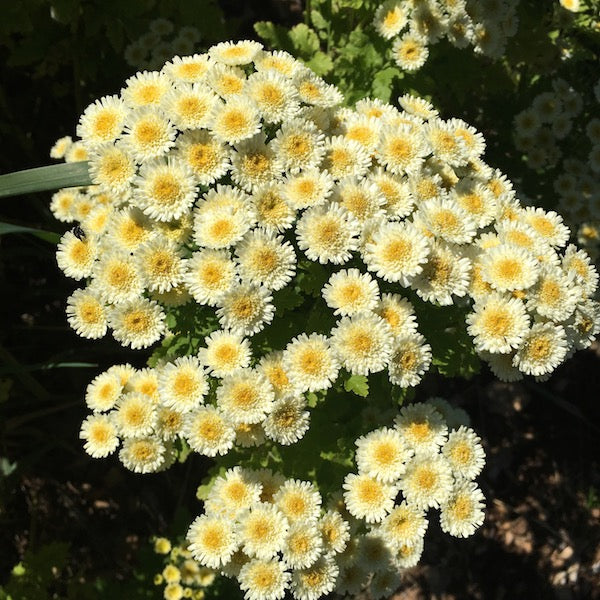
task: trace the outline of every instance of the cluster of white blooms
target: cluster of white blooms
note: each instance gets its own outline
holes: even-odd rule
[[[185,597],[194,600],[204,600],[206,594],[204,590],[212,585],[217,575],[215,570],[202,566],[192,558],[192,554],[186,546],[178,545],[173,546],[167,538],[159,537],[154,540],[154,551],[158,554],[164,556],[164,567],[161,572],[156,574],[154,578],[154,585],[164,585],[163,596],[164,600],[180,600]]]
[[[598,329],[598,305],[592,299],[599,279],[586,254],[571,245],[563,251],[570,233],[556,213],[521,207],[507,178],[483,162],[484,137],[461,119],[442,120],[430,103],[408,94],[399,99],[402,110],[376,100],[362,100],[352,109],[339,107],[342,95],[285,52],[263,52],[258,42],[225,43],[212,47],[207,54],[173,59],[159,72],[141,72],[130,78],[119,96],[105,97],[86,108],[77,131],[90,156],[91,187],[85,195],[79,190],[62,190],[53,198],[52,211],[63,221],[80,220],[80,230],[66,232],[59,245],[56,260],[67,275],[88,284],[68,298],[69,324],[83,337],[100,338],[110,329],[121,345],[145,349],[167,334],[166,310],[182,304],[212,306],[222,329],[209,335],[195,359],[212,378],[221,378],[217,402],[234,424],[259,424],[268,433],[269,418],[279,410],[304,415],[303,394],[330,388],[341,370],[363,375],[387,370],[392,385],[415,386],[431,363],[431,349],[418,331],[411,304],[398,293],[409,287],[421,300],[438,305],[474,304],[467,323],[477,351],[501,378],[549,374],[574,350],[590,344]],[[271,323],[277,310],[272,294],[296,283],[297,263],[318,262],[332,272],[321,296],[339,319],[331,330],[299,334],[280,351],[261,358],[251,346],[253,336]],[[304,433],[294,430],[277,441],[292,443]],[[263,392],[245,399],[246,388]]]
[[[86,452],[95,458],[103,458],[113,453],[120,447],[119,458],[126,468],[139,473],[147,473],[165,470],[171,466],[175,457],[175,443],[184,440],[192,451],[211,457],[228,453],[234,446],[249,447],[258,446],[270,440],[282,445],[289,445],[301,439],[309,428],[309,416],[304,395],[286,390],[287,377],[281,368],[280,353],[267,354],[256,368],[247,368],[250,352],[247,342],[234,334],[219,332],[209,336],[203,362],[197,357],[185,356],[155,368],[135,369],[129,365],[116,365],[94,378],[88,386],[85,398],[87,406],[92,412],[83,422],[80,434]],[[210,381],[205,363],[211,363],[211,357],[224,358],[218,377]]]
[[[231,468],[212,482],[204,504],[204,513],[193,521],[187,535],[192,555],[200,564],[237,579],[248,600],[279,600],[289,590],[295,599],[315,600],[331,592],[354,595],[367,588],[372,598],[388,597],[398,588],[403,570],[417,564],[423,549],[423,539],[428,525],[427,510],[439,507],[442,530],[456,537],[470,537],[483,522],[483,494],[473,481],[484,465],[484,453],[478,437],[467,425],[465,412],[451,407],[444,399],[436,398],[426,403],[403,407],[391,428],[377,429],[358,439],[356,457],[358,472],[345,477],[343,498],[334,493],[325,510],[319,490],[309,482],[286,478],[269,470],[253,471],[239,467]]]
[[[592,94],[581,94],[562,79],[555,79],[552,84],[554,91],[538,94],[530,107],[519,113],[515,119],[515,142],[518,149],[525,155],[527,163],[532,169],[553,169],[554,188],[559,196],[559,205],[568,221],[575,230],[578,242],[589,250],[593,256],[597,258],[600,242],[600,121],[597,116],[600,99],[600,81],[596,83]]]
[[[373,24],[378,33],[386,39],[395,38],[391,51],[393,59],[404,70],[415,71],[421,68],[429,58],[429,46],[437,43],[444,38],[457,48],[465,48],[472,46],[474,52],[498,59],[504,54],[507,39],[515,35],[518,25],[516,10],[519,0],[387,0],[376,11]]]
[[[181,56],[192,54],[195,50],[201,37],[199,30],[195,27],[188,25],[178,28],[170,21],[164,18],[154,19],[149,25],[147,32],[131,43],[125,49],[125,60],[131,66],[137,69],[158,69],[167,61],[177,55]]]

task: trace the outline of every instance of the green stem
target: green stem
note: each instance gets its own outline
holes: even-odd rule
[[[0,175],[0,197],[15,196],[35,192],[54,190],[67,187],[87,186],[92,184],[89,175],[87,161],[71,163],[66,163],[42,167]]]

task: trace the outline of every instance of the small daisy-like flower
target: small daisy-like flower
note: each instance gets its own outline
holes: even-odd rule
[[[242,423],[253,424],[263,421],[267,413],[271,410],[274,397],[274,393],[268,382],[259,372],[249,369],[240,369],[232,374],[225,377],[216,391],[217,405],[229,418],[234,425]]]
[[[263,423],[256,423],[252,424],[246,423],[240,423],[235,426],[236,437],[235,440],[235,445],[245,448],[257,447],[261,445],[265,442],[266,438],[263,426]]]
[[[437,508],[448,500],[452,489],[452,473],[450,465],[443,456],[425,452],[418,453],[408,462],[405,473],[401,479],[400,486],[407,502],[417,508],[424,509],[431,507]]]
[[[146,107],[130,112],[125,121],[125,131],[122,141],[125,150],[137,161],[143,163],[148,160],[165,154],[173,147],[177,131],[161,110],[150,107]]]
[[[289,242],[283,240],[283,236],[276,236],[260,230],[254,230],[246,235],[244,239],[236,246],[236,253],[239,273],[242,279],[251,283],[260,284],[269,289],[276,290],[282,289],[291,281],[296,269],[296,257],[293,248]]]
[[[259,502],[254,504],[249,510],[238,517],[238,524],[237,531],[243,551],[249,556],[267,560],[275,556],[284,546],[289,526],[288,521],[282,512],[272,504]]]
[[[371,154],[375,153],[381,134],[381,124],[379,120],[374,117],[353,113],[344,123],[344,136],[347,140],[359,143],[362,146]]]
[[[449,462],[455,476],[459,476],[471,480],[479,475],[485,463],[485,454],[481,444],[481,440],[472,429],[461,426],[456,430],[452,431],[448,436],[448,440],[442,448],[442,452]]]
[[[299,248],[305,251],[306,256],[311,260],[325,264],[329,262],[336,264],[342,264],[348,261],[358,246],[358,235],[360,231],[360,225],[351,215],[336,203],[325,206],[319,206],[311,208],[304,212],[297,224],[296,231]]]
[[[375,184],[383,196],[385,200],[383,208],[388,218],[392,220],[397,220],[410,215],[414,207],[414,200],[411,193],[406,179],[399,176],[390,174],[380,168],[372,174],[369,175],[367,179]]]
[[[568,274],[574,276],[578,284],[580,285],[587,296],[591,296],[595,293],[598,286],[599,276],[595,266],[591,262],[589,255],[583,250],[579,250],[573,245],[568,245],[562,259],[562,269]]]
[[[357,269],[336,271],[329,279],[327,284],[323,287],[322,294],[327,305],[334,310],[334,315],[351,315],[366,311],[372,311],[377,307],[379,300],[379,291],[377,283],[368,273],[362,273]]]
[[[131,438],[124,440],[123,445],[119,453],[119,458],[124,466],[128,469],[134,472],[143,474],[156,472],[164,465],[165,459],[166,448],[160,439],[153,436],[138,438]]]
[[[274,71],[289,78],[293,77],[298,70],[302,69],[304,65],[298,61],[291,55],[284,51],[278,50],[273,52],[264,52],[260,53],[255,57],[254,62],[256,70],[260,72],[269,71]]]
[[[360,536],[358,546],[357,559],[368,571],[378,573],[386,570],[391,567],[392,552],[389,544],[382,537],[378,526],[373,526],[368,533]]]
[[[211,306],[215,306],[223,294],[230,290],[238,280],[235,264],[226,250],[204,249],[194,253],[185,263],[185,270],[182,279],[190,293],[197,302]]]
[[[65,156],[65,162],[69,163],[85,161],[89,159],[89,153],[87,149],[81,141],[75,141],[70,147],[67,152]]]
[[[107,230],[107,244],[118,249],[122,249],[132,253],[142,243],[148,240],[152,236],[151,223],[147,216],[142,213],[139,209],[132,207],[127,209],[117,211],[112,214]]]
[[[489,283],[495,289],[501,292],[527,289],[535,283],[539,274],[539,268],[538,264],[530,253],[516,245],[501,245],[487,250],[480,259],[483,279]]]
[[[267,560],[253,559],[244,565],[239,572],[238,579],[241,589],[245,592],[244,597],[248,600],[279,600],[283,599],[289,586],[290,576],[289,572],[285,570],[285,564],[277,559]]]
[[[221,98],[225,99],[243,94],[246,83],[246,76],[243,70],[239,68],[213,62],[205,80],[208,84]]]
[[[233,447],[235,436],[235,431],[230,421],[219,409],[212,406],[203,406],[190,413],[185,422],[182,433],[192,449],[201,454],[212,457],[225,454]]]
[[[240,333],[244,335],[253,335],[264,329],[265,325],[272,321],[275,311],[272,301],[272,297],[267,289],[262,286],[258,286],[251,284],[236,284],[219,299],[217,314],[222,327],[230,329],[235,333]]]
[[[213,108],[218,101],[218,97],[212,92],[201,86],[201,84],[193,84],[179,83],[176,88],[171,89],[162,99],[161,103],[161,107],[169,119],[177,129],[182,130],[204,128],[208,126]]]
[[[157,422],[155,426],[155,433],[164,441],[171,441],[178,437],[179,437],[184,421],[184,414],[176,410],[162,406],[160,406],[157,411]]]
[[[163,97],[171,88],[171,82],[165,74],[157,72],[149,72],[145,71],[131,76],[125,83],[125,87],[121,91],[121,95],[127,106],[134,108],[159,105]]]
[[[308,482],[290,479],[287,479],[279,489],[272,499],[274,503],[291,524],[296,523],[303,523],[314,522],[319,516],[322,499],[318,491],[314,485]]]
[[[378,7],[375,13],[373,24],[378,33],[385,39],[390,39],[397,35],[404,28],[408,21],[408,17],[406,9],[402,3],[397,0],[388,0]]]
[[[259,42],[247,40],[242,40],[238,42],[222,42],[212,47],[209,51],[209,56],[214,60],[229,65],[244,65],[252,62],[263,46]]]
[[[564,360],[567,353],[567,342],[564,327],[549,323],[535,323],[524,337],[522,345],[518,349],[513,359],[513,365],[525,374],[538,376],[553,372]]]
[[[413,567],[418,564],[422,554],[424,546],[424,542],[423,538],[419,538],[415,544],[410,546],[404,545],[399,546],[399,547],[393,561],[397,568],[402,569]]]
[[[178,358],[172,363],[168,364],[161,369],[159,375],[159,391],[163,405],[181,412],[188,412],[201,404],[208,390],[208,382],[204,371],[197,358],[188,356]]]
[[[194,54],[195,55],[182,57],[176,56],[164,65],[161,71],[168,76],[176,83],[187,83],[191,84],[198,83],[204,80],[211,66],[210,58],[205,54],[202,55]]]
[[[322,552],[323,543],[321,535],[315,523],[316,522],[299,522],[290,526],[285,544],[282,552],[283,560],[290,568],[294,569],[305,568],[313,565]]]
[[[303,209],[320,205],[326,202],[332,191],[334,183],[331,176],[328,172],[317,169],[308,169],[303,171],[298,175],[289,177],[283,182],[282,191],[283,196],[290,206],[296,209]]]
[[[463,481],[455,484],[449,497],[441,506],[440,519],[441,528],[445,532],[456,537],[468,537],[474,533],[478,527],[482,526],[484,519],[484,497],[480,489],[474,482],[467,481]]]
[[[409,301],[398,294],[393,294],[387,293],[382,295],[373,311],[385,320],[390,327],[394,336],[398,337],[412,332],[416,332],[417,328],[416,318],[414,315],[414,308]]]
[[[390,359],[393,345],[393,335],[387,323],[380,317],[373,313],[364,313],[349,317],[343,317],[331,333],[331,346],[345,369],[354,374],[368,375],[368,373],[380,371],[386,367]]]
[[[351,515],[358,519],[365,519],[367,523],[381,522],[393,508],[394,500],[398,490],[397,486],[384,483],[374,477],[364,474],[351,474],[345,477],[343,487],[345,491],[343,495],[345,504]]]
[[[117,430],[112,418],[108,415],[98,414],[90,415],[83,421],[80,432],[80,439],[85,440],[84,449],[88,454],[94,458],[103,458],[113,453],[119,445],[119,439],[117,435]]]
[[[109,324],[113,331],[113,337],[123,345],[134,349],[145,348],[153,344],[161,338],[165,330],[165,314],[157,303],[143,298],[126,302],[114,306],[109,313]]]
[[[108,323],[105,304],[98,293],[90,289],[78,289],[68,298],[66,311],[68,323],[75,332],[82,337],[90,339],[97,339],[102,337],[106,334]]]
[[[148,291],[167,292],[182,281],[184,270],[184,263],[181,257],[181,251],[178,244],[160,236],[156,236],[151,240],[141,245],[136,252],[135,259],[137,267]]]
[[[356,440],[357,449],[356,454],[356,462],[358,470],[385,483],[393,483],[405,471],[405,461],[413,455],[412,450],[406,447],[399,432],[395,429],[383,428],[371,432],[365,436],[362,436]]]
[[[253,218],[248,201],[248,197],[238,189],[220,185],[216,190],[212,190],[205,195],[205,200],[195,209],[194,218],[194,240],[197,245],[216,249],[229,247],[241,240],[253,224]]]
[[[104,412],[113,409],[122,392],[123,386],[119,378],[116,374],[109,372],[104,372],[93,379],[91,383],[87,386],[85,399],[87,407],[96,412]]]
[[[385,216],[384,208],[385,202],[385,198],[380,192],[378,187],[364,179],[359,181],[352,177],[339,182],[335,189],[335,200],[341,207],[345,209],[362,224],[364,224],[372,220],[381,218]]]
[[[252,137],[260,131],[260,116],[254,104],[249,99],[242,95],[237,95],[222,102],[216,104],[214,108],[209,129],[218,140],[228,143],[233,144]]]
[[[249,366],[251,357],[251,351],[249,342],[240,335],[227,331],[215,331],[205,338],[206,348],[201,349],[198,354],[199,358],[213,376],[222,378],[232,374],[239,369],[245,368]]]
[[[274,71],[263,71],[251,75],[248,79],[246,91],[255,103],[266,122],[276,124],[294,117],[299,108],[296,90],[288,78]]]
[[[292,227],[296,215],[296,211],[286,199],[283,192],[283,184],[276,183],[264,186],[254,192],[251,198],[253,208],[255,212],[258,223],[258,227],[268,232],[280,233]]]
[[[355,177],[360,178],[366,174],[371,164],[371,155],[362,145],[355,141],[346,139],[344,136],[336,136],[327,140],[325,146],[325,153],[322,165],[322,168],[327,170],[334,179],[339,180],[348,177]]]
[[[429,50],[426,44],[426,40],[421,36],[412,32],[408,32],[395,40],[392,47],[392,57],[398,66],[407,71],[415,71],[421,68],[425,63],[429,56]]]
[[[419,384],[425,372],[428,370],[432,360],[432,354],[430,345],[425,343],[425,339],[422,335],[415,331],[409,331],[399,335],[394,340],[391,357],[388,366],[388,370],[390,382],[403,388],[413,387]]]
[[[231,520],[223,517],[204,514],[196,518],[189,527],[186,537],[189,543],[189,549],[194,559],[204,566],[211,568],[218,568],[228,563],[238,546],[238,540]]]
[[[105,96],[88,106],[80,118],[76,132],[81,139],[85,146],[91,149],[103,143],[112,142],[120,136],[127,113],[127,109],[123,100],[116,96]]]
[[[437,453],[440,447],[446,442],[447,436],[447,427],[440,413],[432,406],[428,404],[418,403],[402,407],[399,414],[395,420],[395,425],[402,435],[405,442],[419,454],[430,454]]]
[[[529,329],[530,319],[521,300],[496,293],[491,293],[475,303],[473,310],[466,318],[468,333],[474,337],[475,348],[479,351],[486,351],[494,353],[506,353],[519,346]]]
[[[389,545],[395,548],[402,546],[411,546],[415,544],[424,537],[428,525],[428,521],[422,509],[419,509],[403,501],[401,504],[395,506],[382,522],[380,532]]]
[[[177,138],[176,156],[190,168],[201,185],[209,185],[216,182],[227,173],[230,168],[230,162],[231,150],[227,145],[219,141],[206,130],[185,132]]]
[[[152,433],[157,418],[157,414],[153,404],[152,399],[145,395],[135,392],[131,392],[122,396],[117,403],[113,416],[115,425],[118,429],[120,436],[125,438],[138,437]]]
[[[276,399],[281,399],[294,394],[296,390],[289,377],[283,363],[284,351],[274,351],[265,355],[261,358],[257,368],[270,383],[274,391]]]
[[[277,157],[270,146],[265,144],[265,135],[260,133],[235,145],[235,151],[232,155],[232,162],[231,177],[234,182],[247,191],[251,192],[280,178],[280,170]]]
[[[305,68],[297,76],[295,82],[297,91],[301,101],[307,104],[324,108],[336,106],[343,101],[343,96],[339,90],[334,85],[326,83],[323,79],[315,75]]]
[[[306,409],[306,402],[303,396],[289,396],[278,400],[272,406],[271,411],[267,417],[263,422],[264,431],[268,438],[282,445],[289,445],[295,443],[303,437],[308,430],[310,422],[309,413]]]
[[[473,238],[477,230],[477,225],[467,212],[460,207],[458,203],[450,199],[433,199],[422,204],[419,208],[419,215],[427,229],[437,237],[454,244],[465,244],[470,242]]]
[[[99,250],[95,239],[87,236],[81,240],[71,231],[67,231],[62,237],[58,245],[57,250],[56,257],[59,268],[64,272],[66,276],[78,280],[89,277],[92,273]]]
[[[457,167],[465,165],[469,159],[469,155],[464,138],[456,134],[454,124],[439,119],[435,119],[428,122],[424,127],[424,134],[428,141],[433,154],[439,159],[453,167]]]
[[[98,292],[103,301],[113,304],[136,300],[143,294],[144,284],[138,268],[130,254],[123,250],[117,250],[101,258],[95,265],[93,273],[94,279],[94,287]]]
[[[338,554],[344,550],[350,538],[350,527],[347,521],[344,520],[339,512],[335,510],[329,510],[319,519],[318,526],[323,539],[324,547],[326,552],[332,554]]]
[[[205,503],[205,510],[212,515],[221,514],[229,518],[234,518],[257,503],[260,498],[261,484],[253,480],[252,474],[237,466],[226,471],[224,475],[217,478],[213,483]]]
[[[302,569],[297,569],[293,571],[292,576],[291,587],[294,597],[300,600],[316,600],[328,594],[334,590],[338,578],[339,570],[338,566],[332,557],[328,556],[322,556],[309,567]]]
[[[469,278],[471,267],[471,261],[460,253],[457,247],[437,242],[431,245],[431,252],[421,272],[412,281],[411,286],[423,300],[430,302],[437,302],[441,306],[454,304],[453,296],[461,297],[466,295],[469,285]]]
[[[540,208],[526,207],[522,214],[523,221],[532,227],[540,237],[553,247],[561,247],[565,246],[570,236],[570,231],[563,223],[562,219],[558,214],[553,211],[545,211]]]
[[[157,404],[159,400],[159,391],[158,372],[154,369],[146,368],[137,371],[132,374],[126,386],[126,391],[132,391],[147,396],[152,399],[153,404]]]
[[[324,137],[313,123],[298,118],[285,122],[277,132],[275,138],[271,144],[272,149],[278,159],[282,169],[293,174],[297,173],[302,169],[314,168],[318,166],[325,152]]]
[[[567,275],[557,266],[549,266],[541,269],[540,276],[536,284],[528,290],[527,308],[535,310],[540,315],[556,322],[564,321],[572,315],[581,296],[581,289],[575,285],[574,278]]]
[[[378,160],[389,171],[394,174],[413,174],[419,171],[426,155],[430,152],[426,139],[419,129],[409,124],[399,124],[398,126],[390,127],[383,126],[381,143],[377,153]]]
[[[182,217],[192,206],[196,197],[197,188],[193,173],[184,163],[169,157],[166,162],[162,159],[151,160],[143,164],[140,170],[140,174],[134,179],[135,188],[134,193],[135,203],[146,214],[157,221],[169,221]]]
[[[58,139],[52,147],[50,151],[50,157],[56,159],[62,159],[65,155],[70,147],[72,145],[73,141],[71,136],[65,136]]]
[[[409,222],[391,222],[383,225],[373,234],[372,241],[366,245],[364,259],[368,269],[375,272],[377,276],[389,282],[398,282],[402,285],[409,285],[413,278],[423,270],[423,266],[427,261],[430,250],[430,246],[426,238]]]
[[[75,209],[80,192],[71,188],[64,188],[53,194],[50,209],[56,219],[65,223],[72,223],[75,219]]]

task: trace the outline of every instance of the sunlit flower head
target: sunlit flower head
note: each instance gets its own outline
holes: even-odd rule
[[[356,463],[359,471],[387,483],[393,483],[404,472],[406,460],[412,456],[413,452],[404,444],[400,432],[394,429],[383,428],[371,432],[365,436],[362,436],[356,440],[357,449],[356,454]]]
[[[428,404],[418,403],[402,407],[399,414],[395,420],[395,424],[402,436],[404,441],[419,454],[435,454],[446,441],[447,437],[447,427],[440,413],[432,406]]]
[[[160,339],[165,331],[165,314],[156,302],[142,298],[136,300],[124,302],[114,306],[109,312],[109,324],[113,331],[113,337],[123,345],[135,349],[148,347]]]
[[[344,490],[344,502],[351,515],[358,519],[365,519],[367,523],[380,522],[393,509],[394,499],[398,490],[397,486],[384,483],[372,476],[365,474],[351,474],[345,477],[343,486]]]
[[[235,438],[235,430],[229,419],[219,409],[212,406],[203,406],[190,413],[185,422],[183,430],[183,435],[192,449],[201,454],[212,457],[225,454],[232,448]]]
[[[83,422],[81,428],[79,437],[83,440],[85,440],[84,449],[88,454],[94,458],[103,458],[109,455],[115,451],[120,443],[117,433],[117,429],[110,415],[96,414],[88,416]]]
[[[193,357],[187,356],[175,359],[175,361],[164,366],[159,372],[159,391],[163,405],[176,409],[182,412],[187,412],[199,406],[203,401],[204,397],[208,391],[208,382],[205,374],[198,360]]]
[[[449,433],[448,440],[442,448],[442,452],[449,462],[455,476],[462,477],[471,480],[479,475],[485,463],[485,454],[481,445],[481,440],[472,429],[461,426],[456,430]]]
[[[235,426],[241,423],[253,424],[263,421],[267,413],[271,410],[274,398],[274,393],[268,381],[257,371],[250,369],[239,369],[232,374],[224,377],[216,392],[217,405],[228,417]]]
[[[277,132],[271,146],[279,161],[283,170],[293,173],[297,173],[302,169],[313,168],[318,166],[325,151],[324,138],[315,125],[310,122],[297,118],[285,122]]]
[[[124,440],[123,445],[119,453],[119,458],[126,468],[136,473],[152,473],[161,469],[165,462],[167,449],[161,440],[154,436],[149,436],[138,438],[129,438]]]
[[[407,71],[415,71],[421,68],[425,63],[429,56],[429,49],[424,38],[416,33],[408,32],[395,40],[392,47],[392,57],[398,66]]]
[[[125,86],[121,91],[121,95],[126,105],[132,108],[136,108],[150,106],[158,106],[164,95],[168,92],[171,87],[170,79],[163,73],[146,71],[137,73],[131,77],[125,82]]]
[[[281,399],[275,401],[270,412],[262,424],[266,435],[270,439],[282,445],[289,445],[295,443],[303,437],[309,428],[310,422],[310,418],[309,413],[306,409],[306,402],[303,396],[287,396]]]
[[[176,129],[163,112],[156,108],[150,107],[145,107],[129,112],[125,120],[124,133],[122,140],[123,148],[137,161],[143,163],[150,159],[165,155],[174,146],[176,135]]]
[[[202,565],[213,568],[217,568],[229,562],[232,555],[238,547],[238,540],[234,530],[232,520],[218,516],[200,515],[193,521],[186,535],[192,555]]]
[[[256,334],[272,321],[275,311],[270,293],[265,287],[252,284],[236,284],[219,299],[217,313],[219,321],[223,328],[231,329],[235,333],[239,333],[250,336]]]
[[[249,366],[251,357],[251,351],[249,343],[241,335],[222,330],[223,331],[215,331],[205,338],[206,348],[202,348],[199,352],[199,358],[213,376],[218,377],[224,377],[230,375],[239,369],[245,368]]]
[[[483,524],[484,518],[484,498],[482,492],[475,483],[468,481],[462,481],[455,484],[449,497],[441,506],[440,521],[442,530],[456,537],[467,537],[471,535]]]
[[[249,99],[242,95],[236,95],[223,102],[215,104],[213,111],[209,129],[218,140],[233,144],[252,137],[260,131],[260,116],[255,106]]]
[[[100,294],[90,289],[78,289],[68,298],[66,312],[69,324],[76,333],[82,337],[90,339],[97,339],[103,337],[106,333],[108,324],[106,306]]]
[[[85,145],[90,149],[107,142],[113,142],[119,137],[122,131],[127,113],[127,109],[123,100],[116,96],[105,96],[87,107],[80,118],[77,128],[77,134],[82,140]]]
[[[538,376],[553,372],[563,361],[567,353],[567,342],[564,327],[548,322],[546,323],[535,323],[525,336],[513,359],[513,365],[525,374]]]
[[[429,369],[432,359],[432,355],[431,346],[425,342],[425,338],[416,331],[407,331],[407,332],[396,336],[393,343],[391,355],[388,366],[388,373],[390,382],[403,388],[413,387],[419,384],[423,376]]]

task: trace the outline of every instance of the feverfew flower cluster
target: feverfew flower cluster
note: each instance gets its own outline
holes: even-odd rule
[[[559,196],[559,205],[569,223],[574,227],[578,242],[597,258],[600,242],[600,146],[600,118],[596,117],[600,103],[600,82],[596,83],[593,93],[581,94],[561,78],[552,82],[553,92],[545,92],[537,95],[531,106],[517,115],[515,119],[515,144],[524,155],[529,166],[533,169],[553,170],[554,188]]]
[[[394,39],[391,54],[395,62],[405,71],[416,71],[424,65],[429,56],[429,47],[444,38],[457,48],[473,47],[474,52],[498,59],[504,54],[507,39],[515,35],[518,25],[516,10],[519,0],[386,0],[376,11],[373,24],[378,33],[387,40]]]
[[[124,54],[126,62],[131,66],[137,69],[160,69],[163,64],[177,55],[182,56],[192,54],[200,41],[201,35],[196,27],[188,25],[178,28],[169,20],[164,18],[159,18],[152,21],[148,27],[148,31],[127,46]]]
[[[137,370],[129,365],[115,365],[99,375],[88,385],[85,398],[87,406],[92,412],[83,422],[80,434],[86,452],[95,458],[105,458],[119,449],[118,457],[125,467],[140,474],[165,470],[172,465],[176,455],[175,445],[184,442],[194,452],[211,457],[227,454],[234,446],[254,447],[269,441],[287,446],[301,439],[309,428],[310,419],[304,394],[290,392],[277,384],[286,382],[279,354],[266,355],[256,368],[248,368],[250,353],[248,343],[230,332],[216,332],[209,337],[208,346],[201,358],[189,356],[179,358],[155,368]],[[214,359],[221,361],[223,370],[217,377],[210,379],[205,365]]]
[[[180,600],[185,597],[194,600],[203,600],[206,594],[205,589],[211,586],[215,579],[217,574],[214,570],[202,566],[192,558],[191,553],[187,547],[179,544],[172,546],[169,539],[162,537],[154,538],[154,551],[165,558],[162,571],[154,576],[154,585],[163,586],[163,599],[168,600]]]
[[[442,530],[456,537],[470,537],[483,522],[483,495],[473,480],[484,466],[484,453],[478,437],[465,423],[466,415],[438,397],[427,403],[407,406],[399,413],[392,428],[379,428],[356,440],[358,473],[345,477],[343,497],[336,493],[328,500],[328,509],[323,507],[323,497],[311,482],[290,479],[266,469],[258,471],[235,467],[213,480],[204,504],[204,513],[196,518],[188,530],[189,551],[200,564],[237,580],[247,600],[279,600],[287,593],[300,600],[315,600],[330,593],[354,596],[365,588],[373,599],[388,597],[399,587],[403,571],[417,564],[423,549],[423,540],[428,524],[427,512],[431,508],[439,509]]]
[[[207,54],[173,59],[159,72],[140,72],[128,80],[120,95],[103,98],[85,109],[77,129],[88,155],[93,186],[83,195],[80,190],[62,190],[53,198],[52,211],[65,222],[80,220],[80,227],[63,235],[57,254],[58,265],[69,276],[87,284],[68,299],[69,324],[83,337],[100,338],[109,330],[124,347],[147,348],[168,334],[166,315],[171,307],[185,305],[211,308],[221,328],[207,336],[197,356],[188,357],[216,397],[216,407],[185,404],[183,412],[217,415],[227,421],[222,451],[231,447],[235,425],[286,444],[296,442],[305,432],[304,393],[329,389],[342,369],[360,375],[386,371],[393,386],[416,386],[431,364],[431,349],[417,329],[412,304],[401,295],[406,287],[425,303],[474,306],[467,322],[476,350],[502,379],[550,374],[573,350],[589,345],[598,331],[597,273],[584,252],[566,244],[570,233],[557,213],[521,207],[507,178],[483,162],[484,137],[461,119],[442,120],[428,102],[406,94],[399,99],[402,110],[376,100],[361,100],[354,109],[340,108],[341,94],[285,52],[264,52],[257,42],[225,42],[210,49]],[[322,291],[323,303],[339,318],[331,329],[298,334],[281,350],[262,357],[252,347],[252,337],[270,325],[277,309],[273,294],[296,282],[296,271],[314,261],[332,273]],[[284,434],[272,422],[276,415],[293,414],[296,426]],[[178,361],[160,368],[177,371]],[[185,437],[194,448],[190,429]]]

